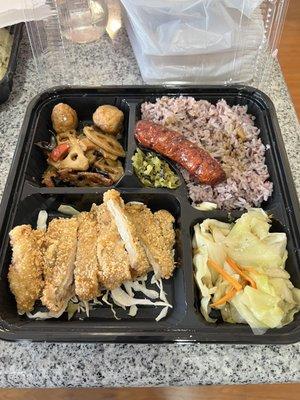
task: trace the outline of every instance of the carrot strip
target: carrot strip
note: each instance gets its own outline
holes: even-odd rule
[[[241,269],[245,272],[251,272],[255,274],[261,274],[261,272],[257,271],[255,268],[248,266],[244,267]]]
[[[236,290],[237,291],[239,291],[243,289],[242,285],[235,279],[231,276],[220,266],[214,261],[210,259],[208,261],[208,265],[212,268],[216,270],[219,274],[223,276],[223,278],[229,282]]]
[[[236,289],[232,288],[224,295],[224,296],[215,302],[210,305],[214,308],[220,306],[224,304],[234,297],[237,292]]]
[[[250,277],[243,271],[241,270],[239,266],[235,261],[228,257],[226,259],[227,262],[234,271],[236,272],[247,281],[250,283],[251,287],[255,288],[256,289],[257,287],[255,281]]]

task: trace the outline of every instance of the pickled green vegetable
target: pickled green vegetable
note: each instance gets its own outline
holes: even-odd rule
[[[161,159],[153,153],[150,152],[144,153],[138,148],[136,152],[133,156],[132,159],[134,170],[137,176],[143,185],[147,187],[165,187],[171,189],[176,189],[180,184],[180,180],[178,176],[173,172],[167,162]]]

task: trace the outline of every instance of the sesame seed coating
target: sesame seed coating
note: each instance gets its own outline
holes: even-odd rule
[[[78,222],[77,218],[65,219],[66,218],[53,219],[49,224],[47,232],[45,236],[46,240],[46,250],[44,255],[45,265],[45,285],[41,299],[43,304],[51,311],[58,312],[64,306],[66,299],[72,295],[71,291],[75,264],[75,260],[77,248],[77,236]]]
[[[78,229],[78,240],[74,274],[75,282],[75,293],[81,299],[79,300],[87,301],[91,300],[99,295],[98,269],[98,264],[96,251],[97,243],[97,238],[99,234],[98,224],[96,216],[94,212],[81,212],[78,217],[79,228]]]
[[[125,208],[128,215],[132,223],[135,225],[137,233],[142,242],[147,254],[148,259],[152,266],[156,274],[163,278],[168,278],[172,276],[175,264],[172,250],[175,242],[175,238],[173,226],[174,219],[168,211],[162,210],[158,213],[153,214],[149,208],[141,204],[127,204]]]
[[[124,202],[120,196],[119,192],[113,189],[108,191],[104,195],[104,203],[107,207],[117,227],[119,233],[125,245],[125,248],[129,256],[130,263],[132,270],[132,277],[134,278],[142,276],[152,269],[147,258],[145,250],[141,242],[135,227],[126,212]]]
[[[44,232],[37,230],[33,230],[30,225],[21,225],[15,227],[10,233],[10,239],[13,250],[12,262],[9,268],[8,277],[10,288],[16,299],[18,311],[21,314],[32,310],[35,302],[39,297],[44,284],[42,273],[43,271],[43,260],[42,251]]]

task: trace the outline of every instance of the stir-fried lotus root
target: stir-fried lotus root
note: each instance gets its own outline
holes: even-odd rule
[[[49,166],[44,173],[42,179],[42,184],[48,187],[55,187],[55,184],[53,179],[57,177],[57,169],[51,166]]]
[[[79,172],[75,173],[68,169],[58,170],[58,177],[63,181],[68,182],[75,186],[82,187],[88,186],[92,187],[101,186],[110,186],[113,184],[113,180],[109,177],[107,177],[99,173],[87,172]]]
[[[99,146],[91,141],[88,137],[84,135],[80,135],[80,137],[79,138],[81,147],[87,151],[94,150],[99,150]]]
[[[42,177],[42,184],[48,187],[68,184],[81,187],[88,186],[109,186],[120,179],[124,172],[122,164],[117,158],[125,156],[125,152],[122,146],[113,134],[121,133],[123,118],[123,112],[112,106],[102,106],[97,109],[95,115],[101,108],[102,118],[102,124],[105,120],[110,128],[106,128],[105,132],[94,126],[86,126],[82,129],[77,131],[78,121],[76,111],[66,104],[60,103],[55,106],[52,111],[51,118],[54,130],[57,134],[51,134],[49,143],[44,141],[35,144],[46,154],[48,166]],[[110,134],[106,133],[110,130]]]
[[[114,181],[118,181],[121,177],[122,176],[124,171],[121,162],[117,160],[113,160],[102,158],[102,159],[95,162],[94,165],[97,169],[107,173]]]
[[[77,133],[75,129],[73,129],[60,133],[57,134],[56,137],[57,144],[59,144],[70,141],[72,139],[77,139]]]
[[[89,164],[88,160],[79,144],[79,140],[71,138],[68,143],[69,145],[69,152],[65,158],[57,161],[53,161],[50,156],[47,162],[58,169],[71,169],[74,171],[85,171],[89,168]]]
[[[83,129],[84,134],[94,143],[99,146],[102,151],[103,148],[104,152],[105,152],[117,157],[123,157],[126,155],[125,154],[124,150],[119,142],[113,137],[109,135],[106,135],[100,132],[100,131],[93,127],[88,127],[88,126]],[[111,157],[106,157],[109,158]]]
[[[94,165],[97,160],[98,154],[99,154],[97,150],[89,150],[85,152],[85,154],[89,162],[89,164],[93,164]]]

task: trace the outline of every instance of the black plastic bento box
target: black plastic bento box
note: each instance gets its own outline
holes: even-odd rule
[[[267,96],[253,88],[241,86],[162,87],[142,86],[126,87],[76,88],[55,88],[41,94],[32,100],[28,107],[1,205],[0,216],[0,338],[10,340],[54,341],[147,342],[193,342],[266,343],[279,344],[295,342],[300,339],[300,313],[296,314],[293,322],[280,329],[270,329],[262,336],[255,336],[248,325],[222,323],[213,325],[205,321],[199,309],[200,294],[194,282],[192,259],[192,227],[206,218],[215,218],[225,221],[229,218],[227,211],[198,211],[191,206],[184,181],[181,176],[181,185],[177,190],[143,188],[133,173],[131,158],[137,147],[133,134],[135,123],[140,117],[141,102],[152,101],[164,95],[174,96],[189,95],[215,103],[222,98],[230,104],[248,105],[248,112],[256,117],[255,123],[260,129],[263,143],[271,147],[266,153],[266,160],[274,187],[273,195],[261,207],[273,216],[276,231],[286,232],[288,240],[288,257],[286,268],[294,285],[300,287],[300,220],[299,205],[273,104]],[[88,210],[93,202],[100,204],[106,188],[63,187],[47,188],[41,186],[41,176],[46,166],[46,161],[34,142],[48,139],[51,126],[50,114],[53,106],[60,102],[66,102],[76,110],[81,121],[89,122],[93,111],[101,104],[112,104],[120,108],[125,113],[124,146],[126,153],[124,176],[114,185],[120,192],[125,201],[143,201],[154,211],[164,207],[176,217],[176,260],[178,264],[174,276],[165,283],[165,290],[173,307],[165,319],[158,322],[154,320],[157,310],[145,307],[140,309],[137,316],[133,318],[121,312],[122,320],[115,320],[109,308],[102,307],[91,311],[90,316],[81,320],[77,317],[68,322],[65,315],[56,320],[36,321],[17,314],[15,300],[9,289],[7,275],[11,254],[8,233],[16,225],[27,223],[35,225],[39,211],[44,208],[53,218],[60,203],[72,204],[78,210]],[[233,211],[230,218],[238,218],[243,211]],[[179,170],[173,165],[179,175]]]
[[[19,23],[21,24],[14,25],[9,28],[9,31],[13,38],[11,52],[6,73],[0,81],[0,104],[4,102],[8,99],[12,89],[13,81],[14,74],[16,69],[18,52],[20,43],[22,38],[23,23]]]

